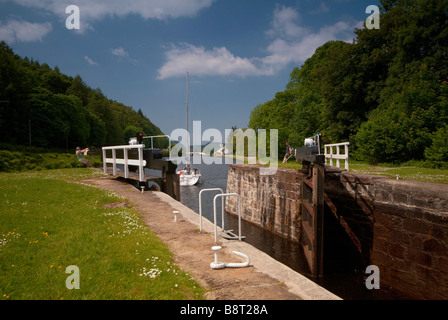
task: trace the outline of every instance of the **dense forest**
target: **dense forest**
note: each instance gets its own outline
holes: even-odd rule
[[[279,145],[283,148],[283,141],[289,140],[294,147],[302,147],[304,138],[322,131],[324,142],[331,143],[350,141],[351,156],[371,163],[390,162],[405,162],[411,160],[424,160],[435,164],[448,161],[448,0],[381,0],[380,29],[356,29],[353,43],[334,41],[324,44],[299,68],[293,70],[285,91],[277,93],[274,99],[256,107],[251,114],[249,128],[279,129]]]
[[[0,42],[0,144],[4,147],[10,147],[15,145],[30,146],[34,148],[46,148],[66,150],[71,150],[77,146],[88,147],[100,147],[106,145],[116,145],[127,144],[129,138],[135,136],[138,132],[142,132],[146,135],[159,135],[164,134],[140,110],[136,111],[122,103],[110,100],[98,89],[93,89],[86,85],[80,76],[72,77],[62,74],[57,67],[51,68],[45,63],[41,64],[26,57],[22,58],[14,53],[5,42]]]

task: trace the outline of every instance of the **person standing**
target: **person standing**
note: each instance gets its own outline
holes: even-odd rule
[[[292,153],[292,149],[290,145],[289,146],[289,142],[286,142],[286,152],[282,163],[287,163],[288,159],[291,157]]]

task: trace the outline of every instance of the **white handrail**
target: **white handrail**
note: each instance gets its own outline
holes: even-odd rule
[[[144,167],[146,166],[146,162],[143,158],[143,149],[146,147],[143,145],[123,145],[121,146],[111,146],[102,148],[103,160],[103,169],[104,173],[107,173],[107,164],[110,163],[113,165],[113,176],[117,176],[117,164],[124,164],[125,179],[129,178],[129,165],[138,166],[139,168],[139,181],[144,183]],[[138,160],[128,158],[128,151],[132,149],[138,149]],[[124,159],[117,159],[116,150],[123,150],[124,154]],[[112,151],[112,158],[107,158],[106,153],[107,149]]]
[[[202,194],[203,192],[216,191],[221,191],[221,194],[224,194],[224,192],[222,188],[211,188],[209,189],[202,189],[199,194],[199,211],[200,219],[199,224],[200,222],[200,232],[202,232]],[[222,198],[222,228],[224,231],[224,198]]]
[[[150,139],[151,141],[151,149],[153,149],[153,139],[156,138],[160,138],[164,137],[168,138],[169,142],[169,149],[167,150],[171,151],[171,139],[169,135],[158,135],[156,136],[145,136],[142,138],[146,139]]]
[[[333,166],[333,159],[336,160],[336,167],[340,168],[340,160],[345,160],[345,168],[348,172],[349,168],[349,151],[348,146],[351,144],[348,142],[343,142],[345,143],[330,144],[326,144],[324,147],[325,158],[329,160],[329,165]],[[341,152],[340,148],[344,146],[344,154],[339,153]],[[336,148],[336,154],[333,153],[333,148]],[[327,152],[328,150],[329,148],[329,152]]]
[[[238,221],[239,233],[238,237],[240,242],[242,238],[241,235],[241,198],[239,194],[235,193],[227,193],[225,194],[217,194],[214,198],[214,227],[215,245],[217,242],[217,232],[216,213],[216,202],[217,198],[221,197],[236,196],[238,197]]]

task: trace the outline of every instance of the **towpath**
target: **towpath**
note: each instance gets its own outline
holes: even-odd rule
[[[182,269],[191,274],[207,291],[205,297],[209,300],[336,300],[341,299],[300,274],[273,259],[269,256],[245,242],[235,241],[219,238],[219,244],[223,248],[220,253],[220,261],[229,262],[244,262],[242,258],[231,252],[235,250],[245,254],[250,258],[250,267],[240,268],[228,268],[216,270],[210,268],[210,263],[215,260],[211,248],[215,245],[213,224],[205,218],[202,223],[203,231],[199,232],[199,217],[197,213],[165,194],[160,192],[147,191],[143,193],[125,182],[110,177],[88,178],[83,182],[98,188],[115,192],[126,198],[135,210],[142,213],[142,218],[146,225],[166,244],[173,255],[175,263]],[[173,210],[181,211],[176,223],[174,221]]]

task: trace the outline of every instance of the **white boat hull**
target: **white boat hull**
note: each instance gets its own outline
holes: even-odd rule
[[[201,183],[201,175],[198,170],[198,173],[193,172],[195,171],[188,172],[185,170],[181,170],[177,173],[179,174],[179,178],[180,186],[192,186]]]

